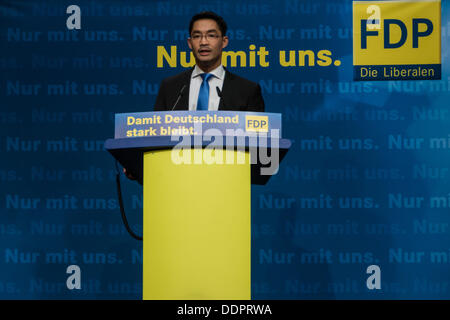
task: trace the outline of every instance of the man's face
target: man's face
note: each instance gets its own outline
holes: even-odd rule
[[[214,69],[216,67],[220,65],[221,61],[222,49],[228,45],[228,36],[223,36],[216,22],[211,19],[202,19],[194,22],[190,37],[188,40],[188,44],[194,55],[197,64],[201,67],[206,67]]]

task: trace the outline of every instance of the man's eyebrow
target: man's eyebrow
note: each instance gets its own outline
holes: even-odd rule
[[[207,31],[206,32],[206,33],[210,33],[214,32],[218,33],[219,32],[215,29],[211,29]],[[201,33],[201,31],[197,30],[193,30],[192,33],[193,34],[197,33]]]

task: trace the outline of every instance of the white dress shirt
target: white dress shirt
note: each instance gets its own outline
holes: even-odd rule
[[[222,65],[208,73],[213,75],[208,82],[210,90],[209,91],[209,98],[208,111],[217,111],[219,107],[220,99],[218,95],[216,87],[217,87],[222,91],[223,82],[225,77],[225,71]],[[203,81],[201,74],[205,73],[196,65],[192,73],[190,82],[189,101],[189,111],[193,111],[197,110],[198,97],[201,85]]]

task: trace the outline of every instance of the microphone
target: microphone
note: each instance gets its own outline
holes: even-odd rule
[[[223,97],[222,92],[219,88],[219,87],[216,86],[216,90],[218,95],[222,101],[223,103]],[[220,107],[220,102],[219,105]]]
[[[177,105],[179,101],[183,95],[185,89],[187,85],[185,83],[181,89],[178,95],[178,97],[174,105],[170,111],[173,111]]]

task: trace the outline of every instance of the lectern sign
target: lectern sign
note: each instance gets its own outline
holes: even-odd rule
[[[168,112],[152,112],[126,113],[116,114],[115,123],[115,138],[130,138],[160,136],[185,135],[203,135],[206,130],[212,129],[217,130],[223,135],[248,135],[254,133],[263,133],[270,137],[272,130],[278,130],[279,136],[281,132],[281,114],[269,113],[245,112],[221,111],[197,111],[193,112],[179,111],[170,111]]]
[[[370,81],[375,80],[434,80],[441,79],[441,0],[394,0],[392,1],[353,1],[353,52],[354,80]]]

